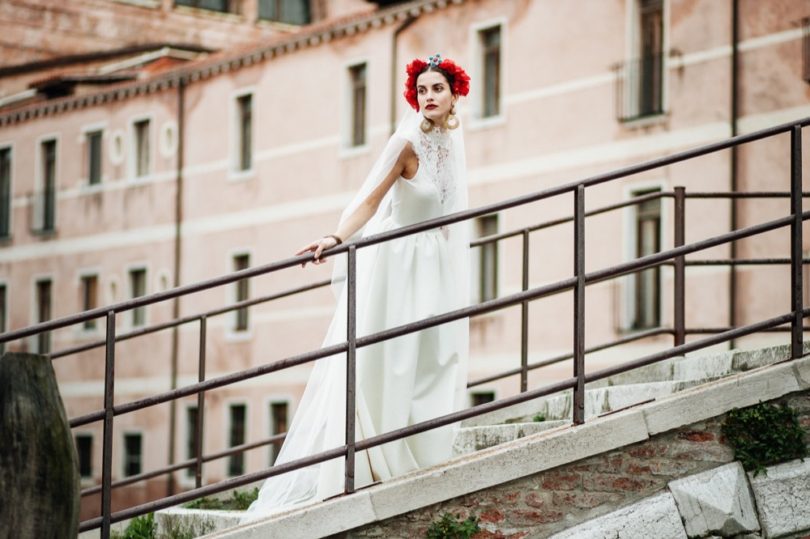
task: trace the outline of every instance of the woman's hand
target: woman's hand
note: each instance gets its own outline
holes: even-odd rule
[[[296,256],[304,254],[308,252],[314,252],[313,264],[317,265],[325,262],[326,261],[320,258],[322,252],[334,247],[340,243],[334,236],[326,236],[316,241],[309,244],[295,253]],[[306,261],[302,263],[302,268],[306,266]]]

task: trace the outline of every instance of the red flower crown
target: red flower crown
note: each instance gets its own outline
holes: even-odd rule
[[[448,76],[452,93],[456,95],[465,96],[469,93],[469,84],[470,78],[467,73],[463,69],[450,59],[442,59],[438,55],[430,57],[430,63],[417,58],[407,65],[406,70],[408,77],[405,83],[405,91],[403,95],[408,103],[418,112],[419,108],[417,93],[416,81],[419,75],[424,72],[430,67],[438,67],[444,74]],[[434,60],[441,60],[438,63]]]

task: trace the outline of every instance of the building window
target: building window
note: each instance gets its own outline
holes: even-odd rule
[[[259,18],[269,20],[290,24],[301,25],[309,24],[311,20],[310,9],[310,2],[307,0],[259,0]]]
[[[135,163],[134,172],[136,178],[144,177],[150,173],[150,122],[147,118],[133,123],[135,147],[134,152]]]
[[[80,477],[83,478],[92,478],[92,445],[93,439],[91,434],[76,434],[75,438],[75,442],[78,456]]]
[[[661,113],[662,109],[663,69],[663,0],[640,0],[640,36],[639,97],[639,116]]]
[[[361,146],[365,144],[366,140],[366,87],[367,65],[364,63],[349,67],[350,98],[351,100],[351,136],[350,138],[351,146]]]
[[[241,0],[175,0],[175,6],[184,6],[224,13],[228,13],[239,14]]]
[[[237,98],[238,128],[237,136],[238,138],[238,153],[236,167],[238,171],[246,171],[251,169],[252,165],[252,95],[244,95]]]
[[[101,183],[102,147],[102,130],[97,130],[86,133],[87,161],[88,185],[96,185]]]
[[[199,449],[197,444],[198,408],[195,406],[189,406],[186,410],[186,431],[187,435],[186,444],[186,458],[189,460],[196,459],[198,454]],[[188,467],[185,474],[189,477],[194,477],[196,473],[196,467]]]
[[[660,267],[654,267],[636,273],[634,281],[634,299],[632,307],[632,329],[642,329],[660,326]],[[635,224],[635,257],[638,258],[656,253],[660,250],[661,222],[661,208],[660,199],[654,199],[642,203],[637,206]],[[634,193],[638,196],[656,191]]]
[[[483,118],[499,116],[501,107],[501,32],[501,26],[497,26],[479,31],[479,39],[481,55],[480,61],[481,65],[482,85],[480,111]]]
[[[478,303],[496,298],[498,291],[498,242],[490,242],[478,247],[478,255],[473,257],[472,280],[472,299],[474,303]],[[476,219],[475,224],[476,232],[478,238],[498,234],[498,215],[489,215]]]
[[[126,477],[138,475],[142,473],[142,435],[138,433],[129,433],[124,435],[124,476]]]
[[[229,447],[235,447],[245,443],[246,406],[243,404],[237,404],[229,406],[230,417],[229,440]],[[244,472],[244,454],[240,452],[229,457],[228,464],[228,476],[234,476],[242,475]]]
[[[270,432],[271,436],[287,432],[288,426],[288,402],[274,402],[270,404]],[[283,442],[279,441],[270,445],[270,466],[274,464]]]
[[[619,68],[617,81],[619,85],[617,89],[618,116],[621,121],[629,121],[644,117],[663,113],[664,61],[664,9],[663,0],[635,0],[637,13],[635,36],[633,40],[634,57]]]
[[[34,228],[44,232],[55,230],[56,186],[56,140],[48,140],[41,143],[42,184],[42,190],[37,194],[37,198],[35,204],[35,210],[36,220]]]
[[[46,322],[51,319],[52,313],[52,283],[50,279],[41,279],[36,282],[36,323]],[[48,354],[50,351],[50,332],[43,332],[36,335],[36,353],[43,354]]]
[[[0,284],[0,333],[4,333],[7,329],[7,289],[5,284]],[[0,343],[0,354],[3,354],[5,351],[5,343]]]
[[[471,405],[475,406],[495,401],[495,391],[480,391],[478,392],[474,392],[470,394]]]
[[[82,310],[87,311],[96,308],[98,305],[98,279],[97,275],[85,275],[81,277],[82,293]],[[82,327],[86,330],[95,330],[97,326],[97,320],[95,319],[85,320]]]
[[[11,234],[10,226],[11,210],[11,148],[0,149],[0,238],[8,238]]]
[[[139,268],[130,270],[130,284],[131,298],[134,299],[146,295],[146,269]],[[145,323],[145,306],[141,306],[131,310],[132,316],[132,327],[143,326]]]
[[[245,307],[235,310],[234,327],[234,331],[246,331],[249,325],[248,308]],[[234,299],[236,303],[249,300],[249,279],[243,279],[235,283],[235,295]],[[250,264],[249,255],[247,254],[233,256],[233,270],[237,272],[248,268]]]
[[[803,81],[810,83],[810,17],[806,17],[801,20],[800,25],[802,29],[803,38],[802,39],[803,72]]]

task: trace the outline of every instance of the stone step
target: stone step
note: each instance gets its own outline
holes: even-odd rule
[[[589,384],[586,391],[585,412],[586,418],[613,411],[668,395],[684,389],[785,360],[789,357],[789,346],[781,345],[754,350],[738,350],[702,355],[680,356]],[[569,420],[572,416],[572,390],[548,397],[544,397],[462,421],[462,427],[467,427],[531,421],[536,414],[544,415],[547,420]],[[805,342],[805,351],[810,350],[810,345]]]
[[[466,454],[520,438],[557,427],[569,425],[569,421],[557,420],[559,421],[534,421],[530,422],[470,427],[462,427],[457,431],[453,447],[453,456]]]

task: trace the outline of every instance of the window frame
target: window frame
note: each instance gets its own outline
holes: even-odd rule
[[[266,407],[268,418],[266,424],[269,428],[268,437],[281,433],[278,428],[273,411],[273,407],[280,404],[286,405],[286,422],[285,433],[289,428],[292,419],[291,408],[292,410],[290,399],[286,398],[273,398],[266,401]],[[277,458],[281,447],[281,443],[269,445],[268,454],[268,466],[273,466]]]
[[[156,139],[154,131],[155,120],[152,114],[141,114],[131,118],[129,122],[129,143],[128,167],[127,166],[129,182],[139,184],[151,180],[155,172],[154,168],[156,163],[155,154]],[[146,150],[147,170],[144,174],[138,174],[139,157],[138,125],[147,122],[146,130],[148,145]]]
[[[184,427],[184,435],[186,460],[195,460],[197,456],[192,449],[194,447],[192,435],[194,435],[197,429],[199,414],[199,408],[196,403],[188,403],[184,409],[185,411],[184,416],[185,420]],[[186,480],[193,480],[196,476],[196,468],[192,466],[186,468],[183,475]],[[191,410],[195,411],[193,430],[191,430],[191,423],[189,420],[189,414]],[[204,444],[204,440],[200,438],[200,447],[195,448],[198,453],[202,451]]]
[[[94,188],[101,186],[104,182],[103,167],[104,158],[103,160],[104,140],[104,128],[101,127],[93,129],[89,129],[83,132],[85,147],[85,151],[86,163],[85,168],[86,176],[86,183],[87,187]],[[98,164],[97,177],[94,182],[93,149],[92,139],[97,135],[98,137],[98,144],[97,148],[98,152]]]
[[[129,300],[144,296],[149,294],[149,268],[147,264],[142,263],[140,264],[134,264],[127,267],[127,297]],[[148,325],[149,319],[147,306],[142,306],[130,310],[127,318],[128,328],[139,328]],[[133,295],[135,294],[132,277],[133,273],[139,271],[143,271],[144,275],[144,294],[137,296]],[[137,323],[136,317],[139,316],[135,313],[141,313],[142,319],[142,323]]]
[[[73,436],[78,460],[78,469],[80,480],[83,484],[92,481],[94,469],[93,464],[94,437],[92,432],[81,431],[79,432],[75,432]],[[82,474],[82,460],[78,440],[81,436],[81,438],[89,439],[89,453],[88,457],[89,472],[86,476]]]
[[[473,61],[471,65],[471,95],[477,97],[471,100],[471,114],[468,126],[472,130],[504,125],[507,118],[506,80],[508,71],[508,54],[509,50],[508,33],[508,21],[504,16],[479,22],[469,28],[469,50],[473,51]],[[483,33],[499,27],[500,35],[500,52],[498,90],[498,114],[491,116],[483,116],[484,84],[483,48],[482,37]]]
[[[255,177],[257,168],[256,118],[260,117],[258,107],[259,106],[257,97],[259,93],[256,86],[247,86],[232,92],[230,96],[230,135],[228,145],[229,154],[228,159],[228,172],[227,177],[229,181],[239,181],[248,180]],[[251,96],[251,130],[250,153],[250,167],[246,169],[241,169],[240,164],[242,146],[241,119],[239,100],[246,96]]]
[[[639,98],[633,99],[634,93],[627,90],[634,82],[629,67],[635,61],[639,61],[641,44],[641,17],[640,0],[625,0],[626,27],[624,72],[618,74],[622,81],[623,95],[619,96],[617,103],[621,103],[623,111],[640,110]],[[670,60],[668,52],[670,48],[670,14],[671,8],[669,0],[662,0],[661,86],[661,113],[642,116],[634,115],[623,118],[621,114],[616,113],[620,123],[628,128],[639,127],[662,122],[668,116],[669,106],[669,74]]]
[[[225,411],[226,418],[225,425],[226,425],[227,447],[228,449],[247,443],[248,437],[249,413],[249,404],[247,400],[230,400],[226,402]],[[225,476],[230,478],[245,474],[247,469],[247,456],[245,452],[228,456],[225,460]],[[240,406],[244,408],[244,426],[242,434],[243,438],[243,442],[233,445],[232,441],[233,427],[232,420],[233,416],[231,412],[232,408]],[[238,458],[241,459],[241,465],[242,471],[238,474],[232,474],[234,460]]]
[[[7,230],[7,234],[3,235],[0,228],[0,242],[10,241],[13,236],[14,217],[13,213],[14,185],[14,143],[0,143],[0,153],[8,151],[9,160],[8,171],[8,194],[6,210]],[[0,204],[2,204],[2,193],[0,190]],[[2,219],[2,208],[0,208],[0,219]],[[0,184],[0,189],[3,187]]]
[[[621,294],[615,298],[620,301],[616,329],[617,333],[633,333],[650,329],[637,327],[633,324],[635,320],[636,290],[636,274],[631,273],[621,279]],[[628,262],[636,258],[638,238],[637,233],[637,204],[622,209],[623,259]],[[623,200],[631,200],[635,197],[652,192],[668,190],[666,179],[650,179],[623,185]],[[660,222],[658,242],[659,249],[663,250],[668,248],[668,236],[667,225],[670,221],[670,205],[661,202],[660,207]],[[663,283],[666,277],[666,272],[658,270],[658,323],[660,327],[667,323],[666,316],[667,312],[666,308],[665,287]]]
[[[78,277],[79,291],[80,307],[81,311],[84,311],[99,307],[101,303],[101,279],[98,271],[94,269],[84,269],[79,272]],[[85,280],[92,277],[96,279],[96,284],[95,305],[88,307],[86,303],[85,284]],[[97,334],[100,330],[99,318],[88,320],[82,323],[80,327],[82,333],[91,334]]]
[[[53,319],[53,310],[54,284],[55,280],[52,274],[41,274],[32,277],[33,292],[31,296],[32,307],[31,310],[31,325]],[[30,336],[30,349],[38,354],[48,354],[52,348],[53,341],[52,336],[52,332],[49,331]],[[39,284],[45,282],[50,282],[49,299],[50,299],[48,308],[49,312],[49,318],[42,320],[40,309],[41,303],[39,293]],[[45,346],[42,345],[45,339]]]
[[[8,327],[8,318],[9,312],[8,308],[9,302],[10,288],[5,280],[0,280],[0,288],[3,292],[0,296],[0,333],[6,332]],[[0,356],[5,352],[6,343],[0,343]]]
[[[281,16],[275,18],[262,15],[262,0],[257,0],[257,20],[294,26],[303,26],[312,23],[312,3],[308,0],[302,0],[300,1],[306,5],[306,20],[302,22],[292,22],[288,20],[284,20]],[[277,9],[279,9],[283,3],[283,0],[272,0],[275,4]],[[283,16],[283,10],[279,10],[282,11],[281,15]]]
[[[250,323],[249,308],[245,307],[232,311],[232,320],[231,331],[236,334],[242,334],[250,332],[251,327]],[[242,279],[233,283],[233,302],[235,303],[250,299],[250,279]],[[234,272],[249,268],[251,263],[251,253],[242,251],[232,254],[231,259],[231,270]],[[237,259],[246,259],[247,265],[244,267],[238,267]],[[240,322],[242,317],[244,317],[244,327],[241,327]],[[245,298],[240,297],[244,286]]]
[[[60,160],[59,156],[61,147],[59,134],[51,133],[37,138],[36,144],[35,169],[35,179],[34,198],[32,207],[33,217],[31,229],[34,234],[41,235],[51,235],[56,233],[56,226],[58,210],[58,197]],[[46,182],[46,177],[44,149],[45,143],[54,142],[53,187],[51,206],[51,228],[46,227],[46,211],[45,192],[47,187]]]
[[[342,95],[343,111],[341,115],[342,120],[341,135],[341,145],[340,158],[350,158],[370,152],[370,140],[372,132],[370,125],[370,83],[372,72],[372,64],[369,57],[358,57],[344,63],[342,67],[343,86]],[[365,84],[363,105],[364,109],[363,144],[354,145],[355,118],[354,109],[355,98],[352,77],[352,70],[361,66],[365,66]]]
[[[471,304],[475,304],[498,297],[500,290],[500,246],[498,241],[492,244],[475,247],[478,252],[473,254],[471,277]],[[494,234],[498,234],[501,229],[501,217],[500,212],[496,212],[479,217],[474,219],[475,239]],[[485,286],[485,274],[484,269],[486,256],[489,251],[494,251],[494,260],[493,265],[494,275],[492,276],[493,298],[485,298],[484,290]],[[484,221],[493,220],[495,224],[495,231],[491,233],[480,235]]]
[[[142,474],[144,470],[144,464],[145,456],[144,449],[145,445],[144,438],[145,438],[144,433],[141,429],[125,429],[121,435],[121,455],[120,470],[123,478],[136,476]],[[128,473],[128,458],[129,454],[127,444],[127,438],[131,436],[138,436],[140,439],[140,452],[138,466],[139,468],[137,473],[131,474]]]

